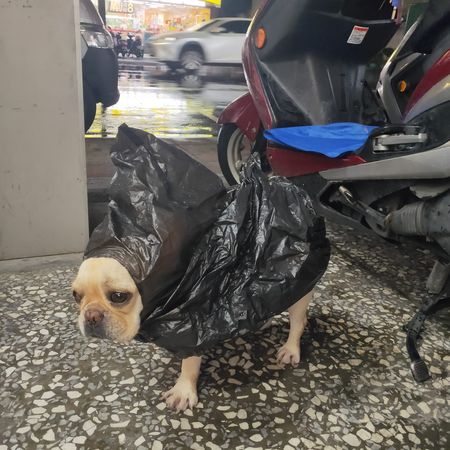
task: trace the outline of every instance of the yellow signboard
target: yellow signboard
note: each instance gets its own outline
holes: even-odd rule
[[[109,2],[109,6],[108,10],[109,12],[118,13],[122,13],[133,14],[134,12],[134,4],[130,1],[131,2],[124,1],[112,0]]]
[[[221,0],[205,0],[205,3],[214,5],[218,7],[221,7]]]

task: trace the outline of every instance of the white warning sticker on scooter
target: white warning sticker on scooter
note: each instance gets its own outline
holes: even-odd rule
[[[355,25],[347,41],[347,43],[351,44],[355,44],[357,45],[362,43],[369,29],[369,27],[357,26]]]

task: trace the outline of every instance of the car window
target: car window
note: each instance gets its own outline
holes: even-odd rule
[[[234,21],[228,21],[220,24],[220,28],[224,28],[224,33],[235,33],[244,34],[246,33],[250,23],[250,21],[238,20]]]
[[[207,22],[203,22],[195,25],[187,29],[186,31],[207,31],[217,25],[218,21],[218,19]]]

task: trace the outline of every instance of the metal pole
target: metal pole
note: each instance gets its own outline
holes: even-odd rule
[[[98,10],[100,15],[102,19],[106,26],[106,13],[105,0],[98,0]]]

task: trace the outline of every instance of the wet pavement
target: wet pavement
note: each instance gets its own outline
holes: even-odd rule
[[[450,445],[449,367],[450,363],[448,336],[450,321],[447,313],[440,313],[427,324],[421,349],[433,379],[418,385],[412,380],[407,361],[402,326],[413,314],[424,294],[424,280],[432,264],[430,254],[416,249],[392,246],[379,240],[333,226],[328,229],[334,252],[327,274],[319,284],[310,312],[310,321],[302,340],[302,361],[297,368],[280,368],[276,363],[276,350],[288,334],[287,314],[279,316],[267,330],[224,343],[205,355],[199,386],[199,408],[178,415],[167,409],[160,397],[175,381],[181,363],[166,351],[149,344],[136,343],[125,345],[81,337],[76,326],[77,315],[70,288],[79,260],[57,260],[27,266],[0,264],[0,363],[2,367],[0,374],[0,449],[175,449],[217,450],[222,449],[378,449],[448,449]]]
[[[242,68],[206,66],[197,74],[171,73],[167,67],[151,58],[140,60],[129,58],[120,60],[119,88],[122,96],[117,104],[105,110],[98,104],[96,119],[86,136],[86,152],[89,202],[89,222],[91,231],[101,220],[106,210],[107,190],[114,168],[110,160],[109,153],[120,124],[126,123],[130,126],[142,129],[179,146],[190,155],[204,164],[215,173],[221,175],[216,153],[216,138],[218,131],[217,118],[222,110],[232,101],[247,91]]]
[[[424,282],[434,260],[427,251],[392,244],[330,224],[328,229],[333,251],[329,270],[318,286],[310,312],[310,321],[302,340],[302,361],[296,369],[276,366],[276,351],[288,334],[288,317],[283,313],[266,330],[224,343],[205,355],[199,386],[199,408],[180,414],[169,411],[159,396],[174,383],[181,363],[169,353],[150,344],[134,343],[126,345],[81,337],[76,326],[77,313],[69,288],[80,261],[80,255],[0,263],[0,450],[49,449],[229,450],[358,449],[450,449],[450,372],[449,315],[443,310],[427,323],[420,349],[433,377],[422,385],[414,382],[410,374],[402,327],[414,313],[425,295]],[[107,155],[118,125],[124,121],[171,140],[215,171],[219,170],[215,155],[214,116],[229,100],[245,91],[245,85],[208,78],[203,80],[209,88],[183,87],[156,65],[137,69],[127,63],[121,74],[122,101],[99,118],[89,134],[87,150],[90,204],[97,207],[91,218],[99,220],[113,168]]]
[[[189,139],[212,138],[217,134],[216,119],[222,109],[233,100],[247,91],[242,71],[238,68],[219,68],[205,67],[197,74],[171,73],[166,66],[153,62],[144,64],[141,60],[131,60],[120,63],[119,89],[121,94],[119,102],[103,111],[101,105],[98,105],[96,119],[87,134],[88,137],[115,137],[119,125],[125,122],[130,126],[142,129],[163,138],[180,138]]]

